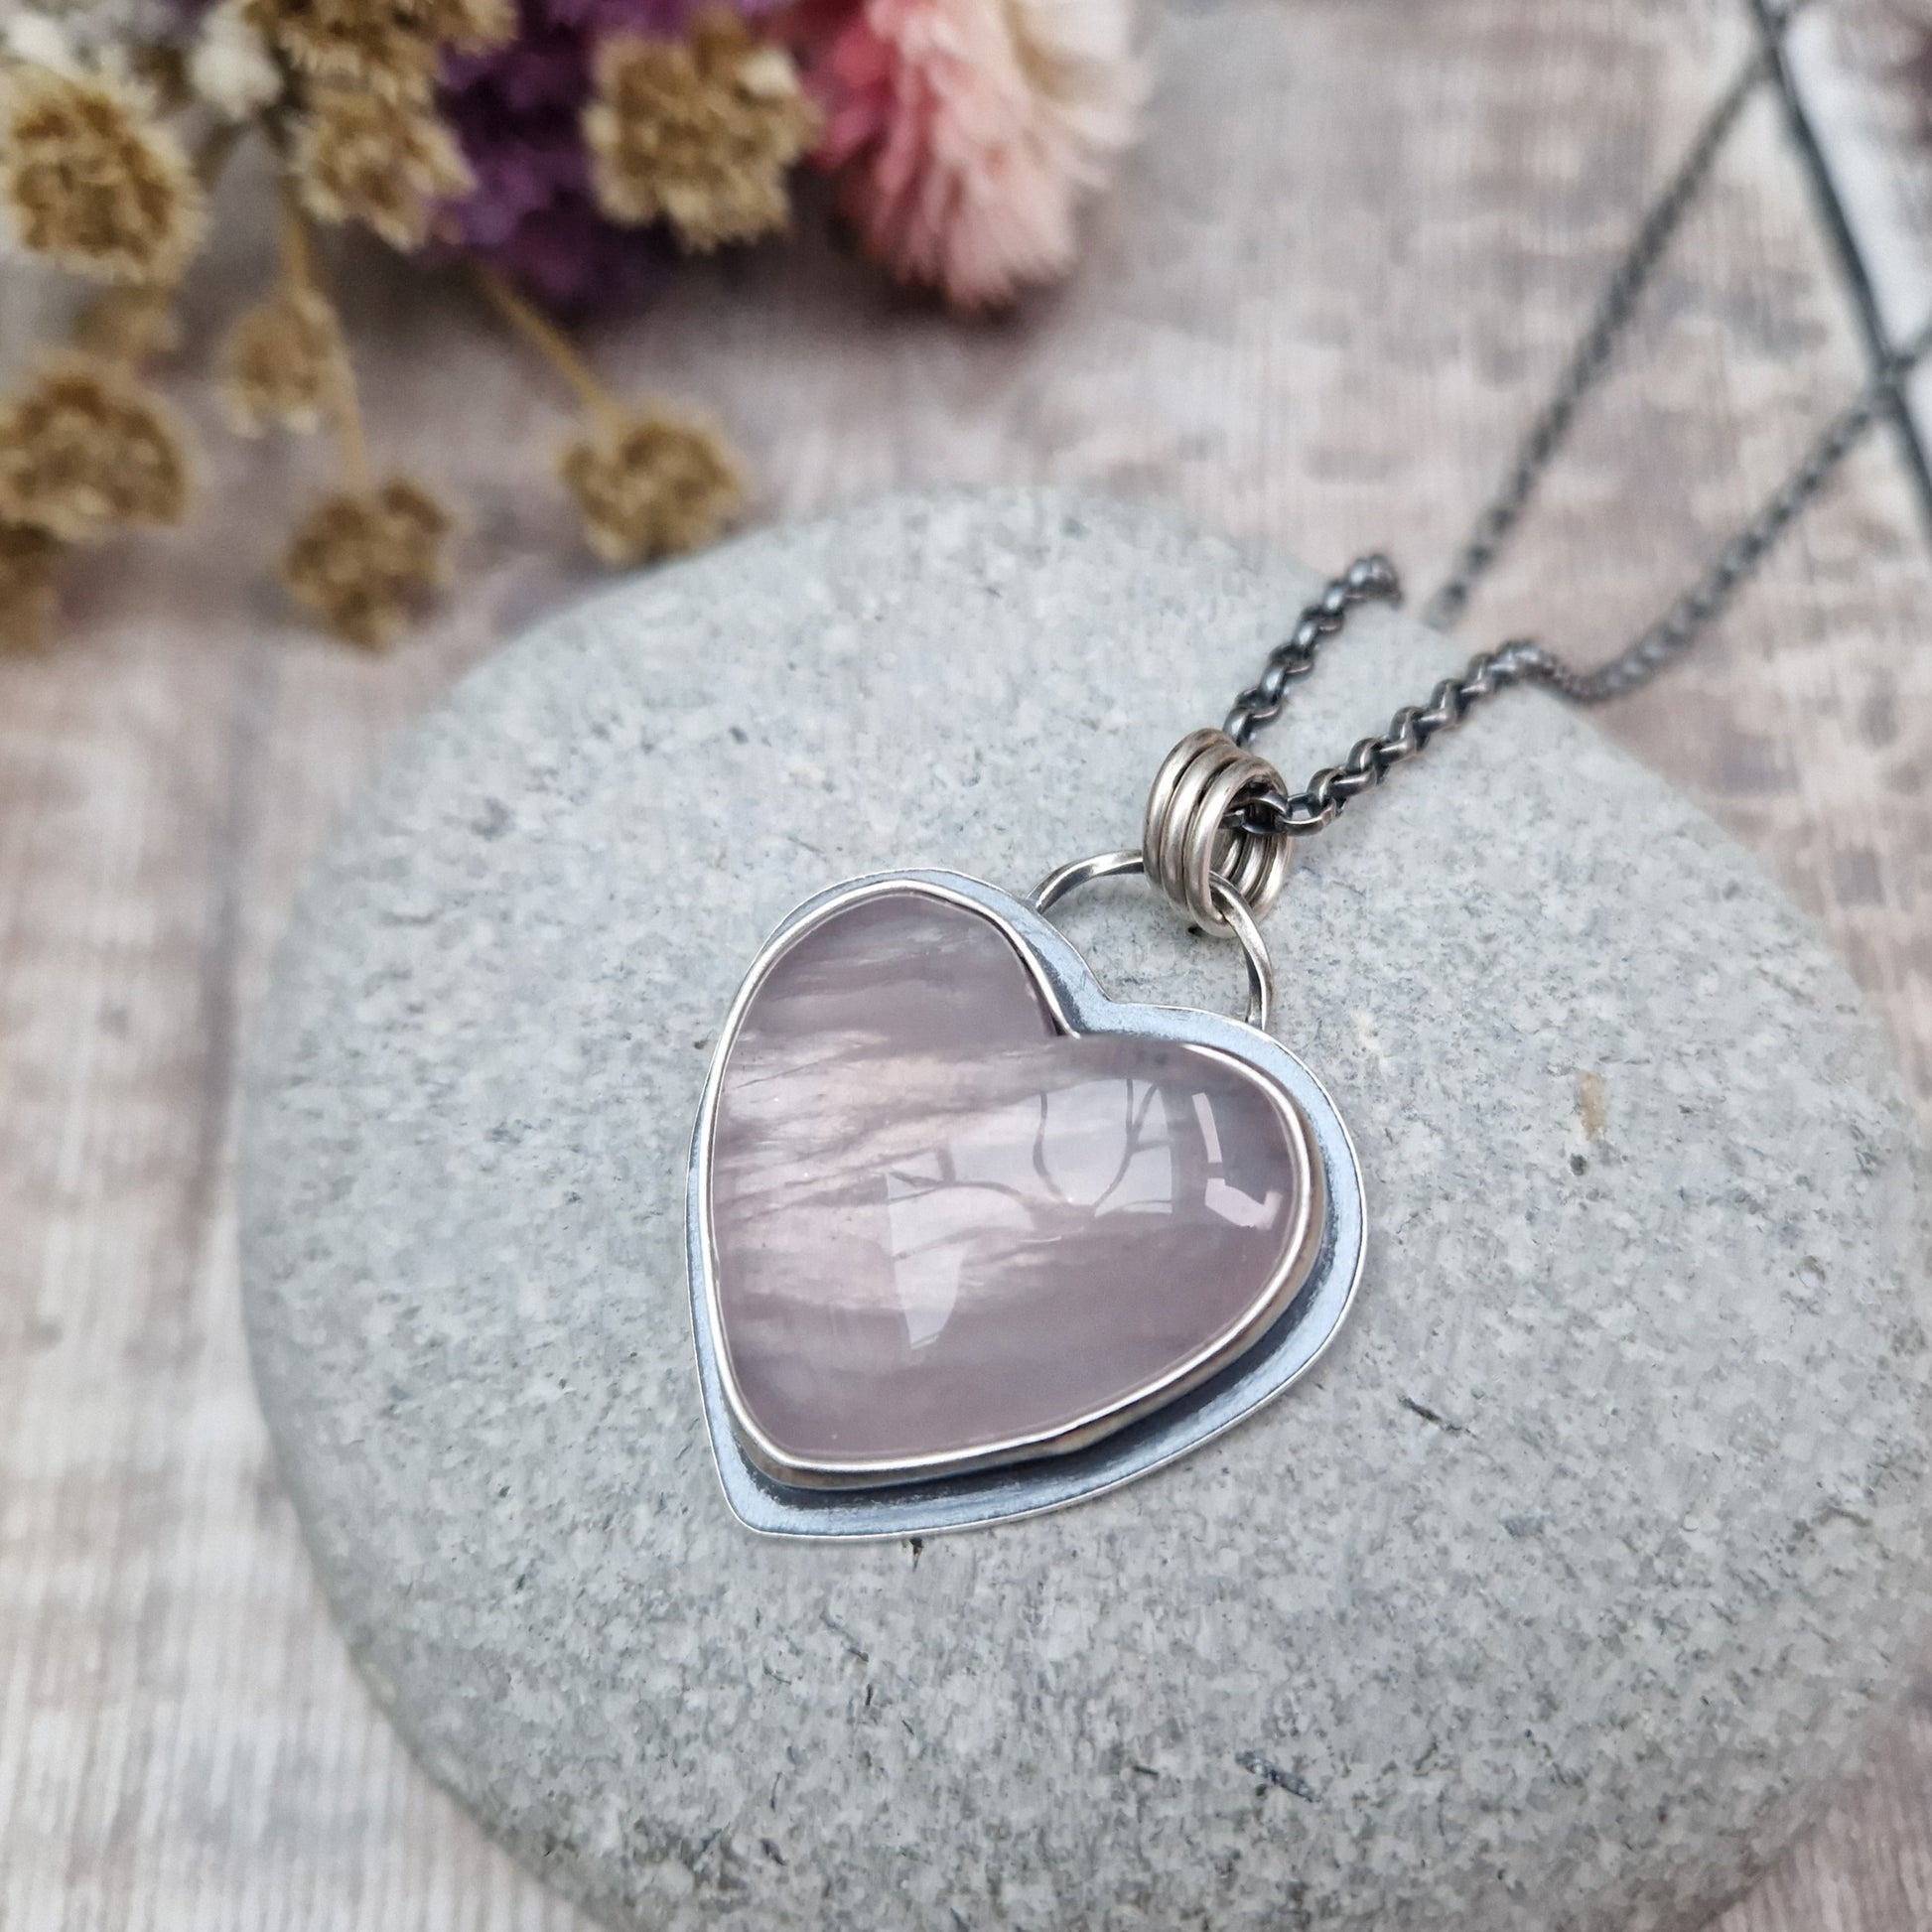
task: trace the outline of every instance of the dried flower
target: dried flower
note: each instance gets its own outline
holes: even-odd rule
[[[403,8],[425,36],[440,49],[460,55],[476,55],[493,50],[508,42],[518,29],[515,0],[402,0]]]
[[[0,523],[0,649],[25,650],[39,647],[45,640],[56,603],[54,575],[66,547],[56,536],[33,525]]]
[[[339,320],[330,302],[315,289],[288,284],[235,320],[223,345],[223,398],[236,431],[251,436],[277,424],[308,434],[318,428],[343,390],[345,354]]]
[[[435,44],[414,19],[388,0],[244,0],[244,19],[299,71],[316,79],[367,92],[391,101],[426,101],[433,91],[439,63]]]
[[[20,59],[71,74],[103,69],[118,72],[169,38],[180,17],[168,0],[42,0],[40,5],[21,5],[11,0],[3,12],[5,46]]]
[[[76,74],[83,71],[82,63],[65,23],[38,9],[22,8],[7,15],[4,24],[4,41],[7,52],[22,62],[62,73]]]
[[[372,650],[388,644],[423,598],[448,580],[443,545],[453,525],[450,516],[422,484],[398,475],[371,489],[346,490],[323,498],[300,522],[283,557],[282,578],[291,595],[339,636]]]
[[[322,220],[361,222],[398,249],[417,249],[428,237],[437,204],[468,192],[473,180],[449,127],[425,107],[352,88],[332,86],[317,89],[297,127],[291,167],[304,205]]]
[[[444,54],[475,56],[498,47],[516,32],[515,0],[223,0],[223,5],[239,8],[241,20],[303,72],[318,79],[364,89],[391,100],[427,101],[435,88]]]
[[[77,314],[71,333],[73,345],[94,354],[135,367],[179,345],[180,332],[174,309],[174,290],[158,286],[119,286],[102,291]]]
[[[27,390],[0,407],[0,522],[29,523],[69,542],[88,541],[129,523],[178,523],[187,509],[190,480],[185,446],[169,412],[124,368],[96,356],[70,351],[49,357]]]
[[[515,38],[484,55],[457,55],[447,62],[437,104],[457,133],[477,181],[473,193],[446,210],[451,231],[464,251],[486,262],[553,313],[572,316],[634,310],[662,288],[678,258],[668,227],[621,225],[604,212],[595,196],[583,124],[597,46],[615,34],[680,37],[695,9],[689,0],[519,0]],[[754,23],[771,11],[770,0],[734,0],[738,11]]]
[[[702,250],[779,230],[787,223],[784,172],[807,151],[819,130],[818,111],[802,92],[795,68],[781,48],[755,42],[737,17],[715,10],[700,15],[687,41],[669,42],[624,35],[609,38],[597,52],[594,95],[583,121],[598,204],[614,218],[634,224],[667,219],[687,247]]]
[[[664,232],[623,227],[608,219],[592,197],[581,120],[589,96],[593,34],[582,22],[558,20],[557,11],[567,0],[525,0],[521,30],[513,43],[489,55],[453,59],[439,104],[457,134],[477,182],[473,193],[450,208],[447,218],[465,251],[490,264],[553,312],[571,314],[633,308],[664,283],[674,256]]]
[[[22,245],[76,273],[107,281],[166,282],[175,279],[199,244],[204,222],[204,197],[178,141],[157,124],[138,91],[104,75],[74,76],[23,66],[9,73],[0,103],[0,187]]]
[[[229,121],[246,121],[281,98],[285,78],[247,0],[221,0],[204,18],[189,58],[188,73],[197,96]]]
[[[608,562],[624,566],[694,549],[713,541],[742,503],[743,487],[738,465],[720,434],[704,421],[655,402],[640,410],[616,413],[595,422],[587,435],[567,445],[559,457],[558,474],[576,502],[591,547]]]
[[[931,284],[966,309],[1004,304],[1024,285],[1061,275],[1074,255],[1073,215],[1081,195],[1102,184],[1112,157],[1130,142],[1144,90],[1126,0],[861,0],[856,12],[835,11],[832,30],[808,60],[808,82],[827,106],[828,126],[816,160],[845,174],[842,204],[871,253],[903,280]]]

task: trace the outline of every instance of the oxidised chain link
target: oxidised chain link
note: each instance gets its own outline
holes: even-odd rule
[[[1907,378],[1932,349],[1932,320],[1881,365],[1878,375],[1824,431],[1799,465],[1750,521],[1720,550],[1705,575],[1621,652],[1588,670],[1579,670],[1540,646],[1531,646],[1543,666],[1536,674],[1573,702],[1589,705],[1621,697],[1641,687],[1684,653],[1755,570],[1793,520],[1819,492],[1872,425],[1895,405]]]
[[[1380,784],[1389,770],[1419,754],[1438,733],[1458,724],[1472,705],[1516,683],[1542,675],[1537,659],[1548,655],[1532,644],[1516,643],[1473,657],[1460,675],[1440,680],[1424,707],[1404,707],[1395,714],[1385,735],[1358,740],[1341,764],[1316,771],[1303,790],[1290,794],[1265,792],[1249,796],[1240,813],[1241,828],[1255,836],[1303,837],[1327,827],[1350,799]]]
[[[1332,581],[1319,599],[1305,609],[1287,639],[1272,650],[1257,682],[1239,693],[1221,729],[1238,746],[1246,747],[1259,727],[1273,720],[1284,710],[1289,686],[1312,671],[1322,643],[1342,627],[1352,607],[1370,598],[1399,604],[1402,594],[1397,572],[1387,558],[1373,553],[1355,561],[1344,575]]]
[[[1633,239],[1608,280],[1590,322],[1565,367],[1554,394],[1521,443],[1507,480],[1476,520],[1449,573],[1422,611],[1423,622],[1434,628],[1450,629],[1462,613],[1474,585],[1493,560],[1521,516],[1551,461],[1571,429],[1576,412],[1597,380],[1633,315],[1642,294],[1742,112],[1774,69],[1776,48],[1768,45],[1746,63],[1702,127],[1673,177],[1643,215]],[[1774,32],[1780,36],[1810,0],[1792,0],[1775,22]]]

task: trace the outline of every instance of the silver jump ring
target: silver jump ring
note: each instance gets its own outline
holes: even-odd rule
[[[1293,841],[1282,833],[1260,833],[1227,821],[1241,801],[1257,792],[1286,790],[1279,773],[1269,761],[1235,744],[1223,731],[1205,728],[1184,736],[1164,760],[1147,797],[1142,848],[1148,877],[1198,925],[1220,935],[1236,929],[1226,914],[1217,884],[1228,886],[1255,917],[1265,916],[1279,897],[1292,859]]]
[[[1270,1028],[1275,998],[1276,981],[1270,954],[1246,899],[1227,878],[1209,875],[1209,890],[1218,908],[1220,926],[1238,939],[1246,957],[1250,986],[1247,1023],[1265,1034]],[[1044,915],[1059,900],[1079,887],[1109,877],[1148,871],[1140,851],[1117,851],[1075,861],[1052,872],[1035,887],[1026,901],[1035,911]]]

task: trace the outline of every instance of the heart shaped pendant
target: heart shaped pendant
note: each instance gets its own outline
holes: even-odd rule
[[[691,1168],[687,1234],[699,1367],[713,1445],[729,1505],[750,1528],[784,1535],[904,1536],[982,1524],[1061,1505],[1145,1473],[1228,1427],[1304,1373],[1339,1327],[1360,1272],[1365,1234],[1358,1164],[1334,1105],[1301,1062],[1258,1028],[1205,1013],[1114,1004],[1042,911],[983,883],[941,871],[861,878],[817,896],[783,921],[754,963],[721,1033],[698,1116]]]

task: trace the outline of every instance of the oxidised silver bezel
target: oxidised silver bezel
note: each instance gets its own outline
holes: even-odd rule
[[[1340,1325],[1359,1278],[1365,1239],[1358,1166],[1345,1130],[1320,1083],[1278,1042],[1239,1021],[1190,1010],[1117,1005],[1102,992],[1077,952],[1049,921],[998,888],[950,872],[908,871],[851,880],[811,898],[780,923],[749,970],[721,1032],[702,1096],[692,1145],[687,1232],[697,1355],[712,1443],[728,1503],[747,1526],[773,1534],[887,1536],[932,1533],[1049,1509],[1143,1474],[1212,1437],[1306,1372]],[[722,1335],[709,1214],[711,1149],[723,1069],[750,1002],[774,962],[807,931],[855,902],[893,891],[913,891],[966,905],[1002,929],[1066,1031],[1162,1037],[1224,1053],[1258,1074],[1282,1110],[1305,1166],[1305,1224],[1269,1288],[1222,1338],[1157,1385],[1065,1430],[962,1455],[823,1470],[792,1461],[764,1438],[738,1395]]]

